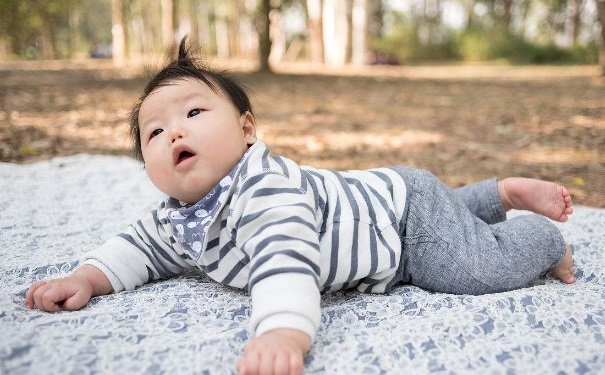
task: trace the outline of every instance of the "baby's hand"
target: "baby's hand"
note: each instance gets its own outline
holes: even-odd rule
[[[91,265],[86,264],[77,268],[71,276],[46,282],[44,281],[38,281],[31,286],[26,295],[25,305],[31,309],[35,307],[43,311],[54,312],[61,310],[77,310],[85,306],[92,296],[104,295],[111,293],[113,289],[107,277],[97,268]]]
[[[86,305],[92,296],[93,288],[89,281],[84,277],[77,275],[73,275],[68,277],[47,281],[38,281],[31,286],[26,295],[25,305],[32,310],[35,307],[43,311],[54,312],[61,310],[77,310]]]
[[[303,366],[303,359],[310,346],[311,342],[310,337],[303,332],[296,329],[279,329],[271,330],[252,340],[247,346],[242,357],[239,361],[237,365],[238,372],[242,375],[273,374],[278,374],[297,375],[301,373]]]

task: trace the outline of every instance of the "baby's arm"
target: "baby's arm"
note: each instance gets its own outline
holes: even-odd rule
[[[300,188],[297,182],[278,174],[267,174],[251,178],[242,184],[237,200],[233,205],[233,216],[242,219],[238,220],[236,244],[250,260],[248,286],[252,301],[251,330],[256,336],[247,346],[237,367],[240,374],[300,374],[303,367],[303,359],[320,324],[321,310],[321,299],[319,287],[320,253],[314,206],[315,202],[313,194]]]
[[[93,296],[103,295],[112,293],[113,289],[107,277],[97,268],[93,266],[85,264],[75,270],[72,275],[67,277],[48,281],[38,281],[31,286],[26,295],[25,305],[32,310],[35,306],[42,311],[55,312],[63,309],[71,311],[84,307]]]
[[[297,375],[301,373],[303,366],[303,359],[311,344],[311,338],[304,332],[294,329],[281,328],[269,331],[253,339],[247,346],[237,366],[238,372],[242,375],[271,374],[282,374]]]
[[[77,310],[86,305],[92,296],[104,295],[125,290],[131,290],[150,281],[175,276],[192,267],[183,257],[176,253],[170,242],[171,236],[164,231],[158,216],[158,211],[154,210],[136,223],[130,226],[121,234],[108,240],[101,246],[83,255],[81,261],[85,262],[71,276],[46,282],[42,281],[32,284],[26,296],[26,306],[30,308],[38,307],[42,311]]]

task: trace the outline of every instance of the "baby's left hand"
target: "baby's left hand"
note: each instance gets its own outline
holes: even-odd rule
[[[242,356],[237,365],[237,369],[240,375],[258,375],[273,374],[296,375],[300,374],[303,368],[303,359],[311,344],[311,339],[307,334],[299,330],[282,328],[269,331],[254,339],[248,344]]]

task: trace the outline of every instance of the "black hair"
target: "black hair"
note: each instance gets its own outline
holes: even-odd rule
[[[181,41],[179,46],[177,58],[169,63],[152,77],[145,87],[142,95],[132,109],[130,119],[129,133],[134,143],[134,155],[136,159],[143,161],[139,121],[139,114],[142,103],[152,91],[159,87],[169,85],[175,81],[189,78],[197,80],[205,84],[217,93],[222,93],[228,98],[241,114],[249,112],[253,115],[252,106],[248,94],[248,89],[241,83],[224,71],[222,72],[213,71],[199,59],[192,56],[191,47],[187,45],[187,37],[185,36]]]

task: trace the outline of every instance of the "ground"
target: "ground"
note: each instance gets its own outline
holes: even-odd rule
[[[450,186],[455,187],[493,176],[526,176],[556,181],[568,187],[576,204],[605,208],[605,81],[598,77],[598,68],[593,66],[549,66],[527,67],[454,65],[448,66],[414,66],[323,69],[295,66],[283,67],[274,75],[253,73],[233,63],[228,65],[250,88],[261,137],[274,151],[302,163],[324,168],[347,169],[399,164],[429,169]],[[0,62],[0,162],[29,163],[62,155],[81,153],[130,154],[127,127],[129,112],[143,85],[139,67],[115,69],[107,61],[74,61],[70,62]]]

